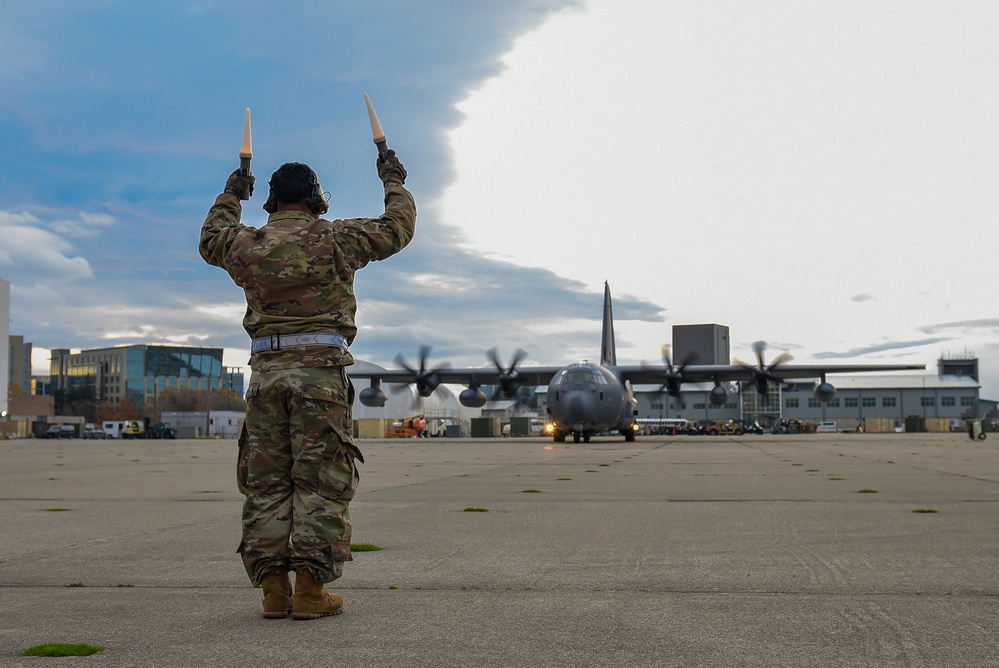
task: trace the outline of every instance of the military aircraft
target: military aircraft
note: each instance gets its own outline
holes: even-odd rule
[[[380,385],[382,381],[403,386],[414,385],[419,396],[428,397],[442,384],[462,384],[468,387],[458,395],[463,406],[480,408],[488,401],[482,386],[496,386],[495,397],[514,398],[521,387],[548,385],[545,432],[557,442],[564,442],[570,433],[574,442],[588,442],[594,434],[616,431],[624,435],[626,441],[634,441],[637,430],[637,405],[632,386],[638,384],[656,384],[672,396],[677,396],[683,383],[715,383],[708,397],[711,404],[721,406],[728,400],[728,391],[722,384],[731,381],[749,382],[765,397],[770,382],[791,379],[819,379],[813,391],[816,400],[825,404],[835,398],[836,390],[826,379],[826,374],[894,371],[926,369],[918,365],[788,365],[791,356],[784,352],[767,365],[764,358],[765,344],[758,342],[753,346],[758,364],[700,365],[690,358],[678,366],[664,353],[664,365],[619,366],[617,362],[610,288],[605,281],[600,363],[586,361],[558,367],[517,367],[527,354],[519,349],[505,368],[495,348],[486,353],[494,368],[452,368],[448,365],[427,368],[428,346],[421,347],[419,369],[411,366],[399,355],[396,359],[402,370],[350,372],[352,378],[370,379],[370,386],[360,391],[359,398],[364,406],[381,407],[388,400]]]

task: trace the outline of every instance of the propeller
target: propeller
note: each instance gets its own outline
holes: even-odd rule
[[[500,394],[506,398],[514,398],[521,386],[521,380],[520,375],[516,368],[519,363],[527,357],[527,352],[522,349],[517,349],[514,353],[512,357],[508,368],[504,367],[499,357],[497,347],[487,351],[487,356],[495,366],[500,375],[498,382],[499,387],[494,393],[492,400],[498,399]]]
[[[427,361],[431,348],[426,345],[421,345],[419,356],[419,368],[417,369],[409,365],[400,353],[395,359],[396,363],[412,375],[413,379],[404,383],[393,391],[399,392],[410,385],[415,385],[418,395],[425,398],[430,396],[441,383],[439,372],[451,367],[446,363],[434,369],[427,369]]]
[[[679,367],[675,367],[671,358],[671,349],[669,345],[664,344],[661,348],[661,355],[666,367],[666,371],[664,375],[664,382],[660,387],[660,392],[665,388],[668,395],[674,397],[679,396],[680,391],[680,387],[683,381],[683,370],[689,364],[696,361],[697,357],[696,353],[692,352],[689,353]]]
[[[769,381],[780,381],[772,373],[778,366],[792,360],[793,356],[787,352],[780,353],[768,366],[765,361],[766,341],[755,341],[752,347],[757,359],[757,363],[755,367],[735,359],[735,363],[744,367],[751,371],[751,382],[765,399],[768,395]]]

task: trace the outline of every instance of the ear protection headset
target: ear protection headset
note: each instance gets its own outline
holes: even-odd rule
[[[315,214],[320,215],[325,214],[329,209],[329,205],[325,195],[326,195],[319,183],[317,176],[313,173],[310,180],[312,187],[308,201],[308,206]]]
[[[310,190],[309,195],[306,199],[307,204],[312,211],[319,216],[329,211],[329,206],[326,195],[321,186],[315,173],[311,168],[307,168],[309,171],[309,180]],[[276,212],[279,203],[275,196],[273,185],[271,185],[268,197],[262,207],[267,213],[272,214]]]

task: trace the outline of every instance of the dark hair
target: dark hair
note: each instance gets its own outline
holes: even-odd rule
[[[328,212],[328,205],[315,173],[307,164],[296,162],[282,164],[273,174],[269,182],[270,191],[268,198],[262,207],[269,213],[275,213],[279,204],[290,203],[305,201],[316,215]]]

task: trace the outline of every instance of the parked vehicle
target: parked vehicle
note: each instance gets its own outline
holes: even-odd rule
[[[764,431],[763,427],[759,423],[754,421],[742,420],[740,422],[745,433],[748,433],[762,435]]]
[[[783,418],[771,427],[771,434],[803,433],[805,429],[800,420]]]
[[[164,423],[156,423],[150,427],[147,434],[147,438],[160,439],[176,439],[178,435],[178,430],[170,427]]]
[[[73,426],[69,425],[52,425],[46,430],[45,437],[49,439],[56,438],[73,438],[75,435],[75,430]]]
[[[826,421],[824,422],[819,422],[816,426],[816,433],[837,433],[837,423],[834,421]]]
[[[708,433],[711,435],[742,435],[744,431],[743,427],[731,419],[725,422],[714,423],[708,427]]]
[[[93,440],[101,440],[111,438],[109,434],[102,429],[94,428],[86,428],[83,433],[83,438]]]
[[[146,427],[144,421],[140,420],[129,420],[126,424],[120,431],[121,437],[123,439],[137,439],[146,438]]]

